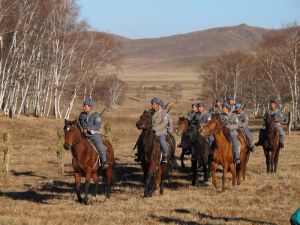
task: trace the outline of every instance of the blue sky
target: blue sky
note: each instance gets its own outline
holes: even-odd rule
[[[300,0],[75,0],[80,8],[80,18],[86,20],[93,30],[108,32],[124,36],[132,39],[143,38],[159,37],[191,32],[216,27],[237,25],[243,23],[253,26],[268,28],[280,28],[294,22],[300,23]]]

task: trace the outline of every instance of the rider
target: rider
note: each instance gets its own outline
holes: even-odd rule
[[[168,124],[166,112],[161,108],[160,103],[161,105],[161,101],[159,98],[155,97],[151,99],[151,108],[153,113],[152,118],[152,128],[155,132],[158,137],[163,152],[162,157],[162,163],[167,163],[168,153],[168,144],[166,139],[167,133],[167,122]]]
[[[271,99],[269,102],[269,108],[265,113],[263,119],[264,119],[264,123],[262,128],[260,129],[259,136],[259,141],[256,143],[254,144],[257,146],[262,145],[265,139],[266,131],[266,123],[268,119],[269,116],[274,116],[275,119],[277,123],[275,126],[278,129],[279,133],[280,147],[281,149],[284,148],[285,134],[285,133],[281,126],[280,127],[280,123],[284,121],[284,117],[282,111],[278,108],[278,101],[274,100],[276,99]]]
[[[247,113],[244,110],[243,112],[242,105],[238,103],[234,105],[236,106],[234,107],[237,109],[233,112],[236,113],[238,117],[239,127],[241,128],[249,143],[249,150],[254,152],[255,146],[253,143],[253,137],[248,126],[249,121]]]
[[[235,98],[233,96],[229,96],[228,98],[228,102],[230,106],[229,112],[230,111],[231,112],[235,111]]]
[[[240,145],[238,139],[238,134],[236,130],[237,128],[238,130],[238,119],[237,114],[233,113],[230,112],[231,107],[228,103],[224,103],[222,106],[222,108],[221,119],[226,126],[230,131],[231,141],[232,141],[235,158],[235,163],[238,164],[240,163],[240,154],[239,149]]]
[[[198,102],[197,104],[198,110],[195,120],[196,120],[199,127],[203,127],[204,126],[210,121],[212,117],[210,113],[206,111],[206,106],[204,102]],[[211,146],[214,140],[213,136],[209,134],[208,139],[210,146]]]
[[[95,145],[97,150],[99,153],[102,164],[102,168],[104,169],[108,167],[107,163],[106,152],[106,147],[103,143],[101,139],[101,131],[100,133],[101,127],[101,121],[100,114],[97,112],[93,110],[94,104],[92,100],[90,99],[86,99],[83,104],[83,112],[80,113],[78,121],[78,125],[81,130],[82,133]]]
[[[163,100],[159,100],[161,101],[160,104],[161,108],[165,111],[167,118],[167,132],[170,134],[172,134],[173,130],[173,123],[172,118],[168,111],[166,110],[166,106]]]
[[[222,102],[221,98],[216,98],[214,107],[212,108],[211,112],[213,115],[217,114],[221,114],[222,112]]]
[[[194,124],[195,122],[196,116],[198,111],[197,104],[198,103],[193,103],[191,104],[192,110],[187,114],[186,118],[189,120],[190,124]],[[186,149],[187,153],[189,152],[190,148],[190,143],[188,135],[187,136],[186,132],[182,134],[181,138],[181,142],[182,143],[178,144],[178,147]]]

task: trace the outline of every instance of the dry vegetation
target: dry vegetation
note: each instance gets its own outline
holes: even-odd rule
[[[209,186],[203,186],[199,180],[195,187],[191,186],[191,174],[188,169],[176,171],[173,176],[166,185],[165,192],[161,197],[157,192],[153,198],[143,199],[143,186],[141,182],[141,168],[134,160],[134,154],[132,150],[139,132],[135,127],[135,123],[139,115],[148,105],[150,96],[155,95],[163,97],[167,100],[165,93],[153,90],[143,104],[131,99],[127,98],[124,104],[116,110],[105,113],[104,121],[111,124],[117,165],[115,170],[116,180],[112,195],[108,201],[103,195],[98,195],[98,201],[88,206],[81,205],[74,200],[73,183],[70,152],[66,154],[66,161],[64,179],[60,178],[56,162],[56,152],[48,148],[56,144],[57,130],[63,127],[63,120],[45,119],[39,119],[31,117],[22,117],[18,119],[9,119],[5,117],[0,117],[1,130],[6,129],[10,130],[14,138],[14,145],[23,147],[13,149],[9,186],[5,187],[1,184],[0,189],[0,225],[23,224],[29,225],[46,224],[179,224],[183,225],[210,224],[259,224],[263,225],[278,224],[289,224],[289,216],[299,207],[300,199],[300,181],[299,177],[300,163],[300,156],[298,146],[300,132],[295,132],[287,138],[285,150],[281,152],[278,173],[270,175],[266,174],[262,149],[258,148],[251,156],[248,167],[247,179],[239,186],[234,188],[228,183],[228,190],[224,193]],[[183,99],[178,105],[174,107],[173,118],[175,122],[179,113],[189,110],[189,103],[198,92],[194,83],[185,82],[184,86]],[[141,83],[133,82],[129,86],[128,97],[134,97],[136,88]],[[256,140],[260,121],[252,119],[251,124]],[[78,114],[81,105],[77,105],[73,112]],[[101,111],[103,107],[99,106],[97,110]],[[219,180],[220,184],[221,173],[218,173]],[[177,148],[177,155],[181,154]],[[2,154],[0,160],[2,162]]]

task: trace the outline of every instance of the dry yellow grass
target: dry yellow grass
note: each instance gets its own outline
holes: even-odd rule
[[[113,144],[117,163],[116,170],[116,183],[113,189],[112,197],[108,200],[102,195],[98,195],[98,201],[88,206],[81,205],[74,200],[71,155],[67,152],[64,178],[60,180],[60,176],[57,172],[56,151],[49,151],[49,146],[54,145],[56,141],[56,130],[63,128],[63,120],[43,119],[38,119],[30,117],[23,117],[19,119],[11,119],[0,117],[1,128],[9,129],[12,133],[16,146],[22,146],[22,149],[14,149],[12,156],[9,186],[5,188],[0,184],[0,224],[6,225],[23,224],[27,225],[62,224],[175,224],[187,225],[208,224],[244,225],[255,224],[267,225],[274,224],[289,224],[289,217],[300,205],[300,184],[299,173],[300,169],[299,138],[300,132],[296,132],[287,137],[286,147],[281,153],[279,161],[279,168],[277,174],[266,174],[263,152],[261,147],[251,154],[248,166],[247,179],[241,185],[234,188],[230,185],[230,174],[228,182],[228,190],[224,193],[209,186],[203,186],[199,180],[195,187],[191,186],[191,174],[188,169],[176,171],[170,181],[166,184],[165,192],[162,197],[157,193],[150,199],[143,199],[143,186],[141,182],[142,175],[140,166],[134,162],[134,154],[132,150],[139,132],[135,127],[135,123],[139,115],[145,108],[149,107],[148,103],[143,104],[128,98],[124,105],[115,110],[104,113],[104,121],[111,123],[115,142]],[[189,110],[189,99],[195,98],[196,89],[191,93],[192,84],[185,84],[184,99],[173,109],[179,111]],[[251,120],[252,127],[256,139],[260,121]],[[140,83],[131,83],[128,95],[134,94],[134,87]],[[151,95],[161,95],[157,91],[148,96],[147,103]],[[78,113],[81,105],[77,105],[74,113]],[[218,173],[218,180],[221,185],[221,173]],[[175,122],[178,114],[173,113]],[[98,110],[104,108],[99,105]],[[177,148],[177,157],[180,153]],[[191,163],[187,163],[188,168]]]

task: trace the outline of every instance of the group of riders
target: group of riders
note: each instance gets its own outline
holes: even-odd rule
[[[244,108],[243,104],[235,103],[234,97],[229,97],[227,102],[223,102],[220,98],[216,98],[214,107],[207,111],[206,104],[203,102],[198,102],[191,105],[192,109],[186,116],[191,125],[195,125],[199,128],[205,126],[211,119],[215,115],[219,115],[224,124],[230,131],[230,133],[236,164],[240,163],[239,149],[240,144],[238,140],[238,136],[237,129],[241,129],[243,132],[249,144],[249,150],[254,151],[255,147],[263,144],[266,134],[266,122],[269,116],[274,116],[276,122],[276,128],[279,130],[280,148],[284,148],[285,133],[280,124],[285,120],[282,111],[278,108],[278,103],[275,99],[271,99],[269,103],[269,108],[264,115],[264,124],[259,133],[259,141],[254,144],[252,135],[248,126],[249,121],[247,113],[243,110]],[[96,111],[94,111],[94,102],[90,99],[86,99],[83,104],[83,112],[80,113],[78,121],[78,125],[84,135],[92,142],[99,153],[101,161],[101,166],[103,169],[107,168],[106,147],[103,143],[101,137],[101,115]],[[152,116],[152,128],[157,136],[161,146],[162,152],[161,163],[167,163],[168,159],[169,150],[167,139],[168,134],[172,134],[173,130],[173,126],[172,119],[167,110],[164,101],[159,98],[155,97],[151,99],[151,107],[148,111]],[[187,133],[183,133],[181,139],[181,143],[177,146],[189,150],[191,143],[187,137]],[[215,140],[211,134],[208,138],[209,145],[211,146]],[[137,154],[137,161],[140,161],[140,154]]]

